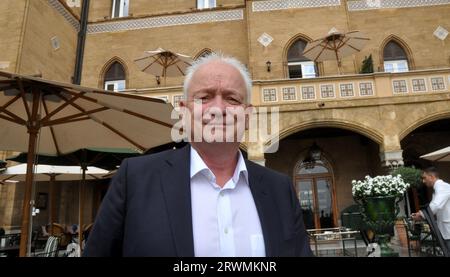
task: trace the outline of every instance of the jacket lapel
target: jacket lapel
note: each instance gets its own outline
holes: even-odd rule
[[[263,233],[266,252],[266,256],[269,257],[277,256],[279,252],[277,240],[277,231],[276,227],[280,224],[276,222],[278,217],[273,201],[269,196],[269,191],[268,184],[264,181],[261,170],[257,166],[246,160],[247,170],[248,170],[249,184],[258,213]]]
[[[194,252],[192,222],[191,197],[190,182],[190,144],[178,150],[175,150],[171,156],[166,161],[166,166],[164,172],[162,172],[162,179],[161,181],[163,194],[165,198],[167,208],[170,222],[177,256],[186,257],[194,257]]]

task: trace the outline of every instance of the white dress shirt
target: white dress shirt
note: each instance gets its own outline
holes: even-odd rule
[[[436,215],[437,223],[439,229],[442,235],[445,240],[450,240],[450,184],[447,183],[440,179],[435,182],[434,187],[434,191],[433,195],[432,200],[429,205],[432,212]]]
[[[216,182],[216,178],[213,173],[206,165],[196,150],[191,147],[190,167],[191,189],[192,220],[195,257],[231,257],[235,256],[256,257],[265,257],[265,248],[260,221],[248,181],[248,172],[242,155],[239,151],[239,158],[232,178],[221,188]]]

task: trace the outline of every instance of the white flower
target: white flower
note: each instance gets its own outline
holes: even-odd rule
[[[389,175],[383,176],[377,176],[373,178],[368,175],[364,177],[364,180],[352,180],[352,193],[355,198],[361,198],[375,196],[400,196],[409,188],[410,184],[404,182],[401,175],[393,176]]]

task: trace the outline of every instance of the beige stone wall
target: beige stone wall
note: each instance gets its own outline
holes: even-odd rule
[[[19,54],[24,20],[27,10],[27,0],[4,0],[0,2],[0,34],[2,39],[0,41],[0,70],[3,71],[16,72],[17,60]]]
[[[193,56],[197,55],[202,49],[207,48],[235,56],[246,63],[248,59],[245,41],[246,41],[246,35],[243,21],[232,21],[228,22],[221,22],[148,29],[120,32],[93,34],[87,36],[82,84],[88,86],[95,87],[102,86],[101,80],[105,65],[114,57],[119,57],[125,64],[126,70],[128,74],[127,83],[127,88],[144,88],[157,86],[155,76],[140,71],[138,67],[134,64],[134,60],[142,56],[145,50],[154,50],[160,47],[176,52]],[[167,86],[176,86],[182,85],[183,77],[168,77],[166,81]],[[161,84],[164,85],[164,79]]]
[[[220,49],[227,53],[234,54],[249,66],[253,79],[278,79],[287,77],[286,62],[287,49],[296,38],[301,37],[312,40],[325,36],[330,29],[334,27],[341,31],[359,30],[365,33],[371,39],[360,53],[342,59],[342,74],[353,74],[359,72],[364,57],[373,54],[375,72],[382,69],[381,60],[382,48],[387,39],[394,36],[404,43],[406,51],[411,54],[411,69],[446,67],[450,66],[450,44],[437,39],[432,34],[439,25],[450,29],[450,5],[364,11],[355,12],[346,10],[345,5],[331,7],[290,9],[265,12],[252,12],[252,0],[246,3],[245,18],[242,22],[221,22],[213,24],[199,24],[182,26],[164,27],[146,30],[90,35],[90,41],[86,47],[87,51],[103,52],[97,49],[112,52],[106,56],[99,55],[92,62],[103,64],[110,58],[120,54],[124,60],[129,60],[126,56],[140,51],[145,45],[148,49],[162,45],[169,49],[179,49],[190,55],[194,55],[203,48]],[[173,6],[170,1],[157,1],[149,8],[137,1],[133,1],[131,7],[139,10],[139,15],[157,14],[150,12],[153,8],[160,12],[190,12],[190,5],[195,5],[195,1],[184,1]],[[91,21],[101,20],[110,13],[110,1],[91,1]],[[338,75],[338,70],[336,61],[327,61],[318,64],[320,76]],[[130,80],[128,88],[142,88],[142,86],[156,86],[155,82],[148,82],[147,75],[129,73],[137,80]],[[262,33],[269,33],[275,40],[266,48],[256,41]],[[99,73],[99,67],[87,64],[84,68],[84,74],[93,78]],[[266,61],[271,61],[272,65],[271,72],[267,72]],[[229,1],[223,6],[238,4],[243,1]],[[126,54],[118,53],[118,48],[127,48]],[[181,79],[168,83],[174,85],[181,83]],[[93,84],[91,80],[86,80],[87,84]],[[124,45],[123,41],[131,41]]]
[[[254,79],[278,79],[287,77],[286,66],[286,59],[287,49],[295,37],[300,36],[313,40],[325,36],[332,27],[342,30],[347,30],[347,21],[344,8],[343,6],[331,7],[280,10],[267,12],[248,12],[250,66]],[[336,62],[332,61],[323,62],[323,68],[325,75],[333,75],[337,74],[337,67]],[[263,33],[267,33],[274,39],[268,47],[263,47],[257,40]],[[352,59],[343,61],[342,67],[343,73],[354,73]],[[272,64],[272,69],[270,73],[266,70],[266,61],[270,60]]]
[[[20,205],[15,205],[15,195],[16,185],[10,184],[0,184],[0,226],[9,226],[6,228],[11,228],[9,227],[13,225],[12,222],[13,212],[15,208],[21,210],[21,209]]]
[[[0,184],[0,225],[6,229],[20,229],[22,216],[22,210],[24,191],[24,187],[23,183],[8,183],[4,184]]]
[[[360,66],[365,55],[372,54],[374,59],[374,70],[382,69],[381,61],[382,55],[382,48],[383,43],[389,36],[394,35],[401,39],[409,48],[411,53],[413,64],[415,69],[446,67],[450,67],[450,44],[448,39],[443,42],[435,37],[433,33],[439,25],[450,30],[450,5],[442,5],[417,8],[388,9],[356,12],[349,12],[350,25],[350,29],[358,29],[365,32],[371,39],[362,52],[356,55],[357,66]]]
[[[78,0],[80,1],[80,5],[78,8],[77,6],[71,7],[70,6],[66,4],[67,8],[79,19],[81,15],[81,11],[82,5],[85,0]],[[71,2],[73,0],[59,0],[63,3]]]
[[[77,40],[77,32],[61,15],[48,5],[47,1],[28,1],[30,3],[25,31],[21,47],[20,62],[17,71],[22,74],[36,74],[41,73],[43,78],[71,83],[70,82],[74,69]],[[56,36],[60,42],[60,48],[56,50],[52,49],[51,38]]]
[[[381,59],[383,42],[393,34],[405,42],[411,53],[414,68],[419,69],[443,67],[450,67],[450,45],[447,41],[443,42],[432,35],[438,25],[450,29],[450,5],[432,6],[425,7],[373,10],[369,11],[347,12],[344,5],[335,7],[311,8],[281,10],[266,12],[248,12],[250,64],[254,79],[277,79],[287,77],[286,66],[286,51],[293,38],[300,35],[307,38],[316,39],[323,37],[333,27],[344,32],[350,30],[359,30],[363,32],[371,39],[360,53],[342,59],[342,73],[358,73],[364,57],[372,54],[374,61],[374,71],[382,71]],[[336,61],[327,61],[319,65],[320,73],[324,75],[334,75],[338,73]],[[257,38],[264,32],[275,38],[271,45],[265,48],[257,42]],[[265,63],[269,60],[273,63],[271,73],[267,72]]]
[[[179,13],[195,11],[197,6],[197,0],[152,0],[150,4],[148,0],[131,0],[129,12],[130,16],[137,17],[152,15],[158,15],[174,13]],[[89,21],[92,22],[102,21],[111,18],[112,8],[112,0],[96,0],[90,2],[90,10]],[[243,0],[217,0],[216,3],[218,8],[223,7],[230,7],[238,5],[244,5],[245,1]]]

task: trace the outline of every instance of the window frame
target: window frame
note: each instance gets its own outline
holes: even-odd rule
[[[297,101],[297,90],[295,86],[285,86],[287,87],[282,87],[281,90],[282,96],[282,100],[288,102]],[[293,89],[293,99],[285,99],[286,94],[288,97],[292,95],[292,91],[290,91],[288,90]],[[285,91],[286,89],[287,91]]]
[[[423,93],[428,91],[427,84],[427,79],[425,78],[412,78],[410,79],[411,83],[411,89],[412,93]],[[420,90],[416,90],[416,88],[420,88]],[[420,82],[422,81],[423,83]]]
[[[317,99],[316,88],[314,85],[302,85],[300,89],[301,97],[302,100],[308,101],[315,100]],[[313,92],[312,90],[314,97],[312,98],[304,98],[303,89],[305,88],[309,88],[311,87],[313,88]],[[308,90],[306,93],[310,93]]]
[[[394,95],[401,95],[408,94],[409,92],[408,84],[407,80],[403,79],[396,79],[392,80],[392,91]],[[405,86],[405,91],[396,92],[395,89],[395,83],[398,82],[403,82]]]
[[[289,67],[292,66],[300,65],[301,67],[301,75],[303,75],[299,78],[303,79],[307,79],[316,78],[317,76],[317,70],[316,63],[313,61],[303,61],[299,62],[289,62],[287,63],[288,69],[288,75],[289,79],[297,79],[293,77],[290,77],[289,71]],[[307,71],[305,70],[306,66],[310,66],[312,65],[314,69],[314,76],[308,75],[310,76],[305,76],[303,73]]]
[[[180,107],[180,103],[184,98],[184,94],[176,94],[178,95],[173,95],[172,98],[172,104],[174,108],[178,108]]]
[[[126,88],[126,80],[112,80],[110,81],[105,81],[104,84],[104,90],[114,92],[120,92],[125,90]],[[114,90],[111,90],[113,91],[107,89],[108,85],[114,85]],[[123,82],[123,89],[119,89],[119,85],[122,84]]]
[[[125,17],[129,16],[129,12],[130,0],[114,0],[112,2],[112,9],[111,18],[118,18]],[[117,17],[116,14],[116,5],[117,1],[119,1],[119,11]],[[124,6],[127,6],[126,13],[124,7]]]
[[[320,95],[320,99],[335,99],[337,96],[336,88],[334,84],[321,84],[319,88],[320,89],[319,91]],[[333,96],[331,97],[323,97],[322,91],[322,87],[327,87],[330,86],[333,88]]]
[[[217,6],[217,1],[215,0],[199,0],[195,1],[197,2],[196,6],[198,10],[205,9],[209,9],[216,8]],[[212,3],[209,2],[211,1]]]
[[[404,59],[400,60],[394,60],[384,61],[384,72],[395,73],[409,72],[409,63],[407,59]],[[404,70],[399,70],[398,64],[401,64],[399,63],[403,63],[406,65],[406,69]],[[386,64],[390,64],[394,65],[393,68],[393,70],[391,71],[386,70]]]
[[[354,83],[352,82],[350,83],[339,83],[339,94],[340,98],[349,98],[356,97],[356,88]],[[350,87],[351,85],[351,90],[352,94],[350,95],[344,95],[343,93],[344,91],[348,92],[349,85]],[[344,88],[344,90],[342,86],[346,87]]]
[[[435,77],[430,77],[430,82],[432,91],[445,91],[447,86],[446,85],[445,81],[445,77],[441,76],[433,76]],[[436,79],[440,79],[442,80],[443,88],[441,88],[435,89],[435,85],[437,84],[433,84],[433,80],[438,80]]]
[[[272,87],[268,88],[263,88],[262,91],[262,102],[265,103],[270,103],[277,102],[278,100],[278,91],[276,87]],[[264,100],[266,99],[265,94],[265,92],[270,92],[274,91],[274,100]],[[270,97],[272,95],[269,95],[269,99]]]
[[[371,81],[365,81],[363,82],[359,82],[358,86],[359,90],[359,96],[362,97],[367,97],[374,96],[375,94],[374,83]],[[372,93],[370,94],[362,94],[362,90],[361,86],[363,85],[368,85],[366,84],[370,84],[370,89]],[[366,87],[365,89],[367,93],[367,86]]]

